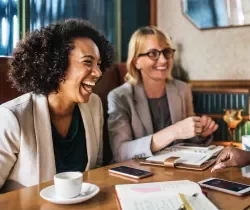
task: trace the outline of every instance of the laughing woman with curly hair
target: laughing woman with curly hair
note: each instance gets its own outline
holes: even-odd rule
[[[103,70],[111,65],[113,57],[113,49],[108,41],[85,20],[69,19],[48,26],[30,33],[25,40],[19,42],[13,53],[9,75],[14,87],[26,94],[12,100],[0,106],[0,188],[4,191],[8,191],[22,187],[38,184],[52,179],[56,173],[67,171],[85,171],[100,165],[102,161],[102,134],[103,120],[102,105],[98,96],[92,93],[92,89],[102,74]]]

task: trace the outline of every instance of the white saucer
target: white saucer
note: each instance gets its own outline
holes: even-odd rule
[[[47,187],[40,191],[40,196],[44,199],[50,202],[58,204],[73,204],[82,202],[88,200],[96,195],[99,191],[100,190],[99,187],[93,184],[87,183],[82,183],[82,189],[80,195],[76,197],[72,198],[65,198],[67,199],[61,198],[56,196],[55,190],[55,186],[53,185]]]

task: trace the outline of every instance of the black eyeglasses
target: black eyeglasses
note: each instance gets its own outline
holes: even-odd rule
[[[137,56],[139,57],[143,56],[147,56],[151,59],[155,61],[158,60],[161,54],[162,53],[166,59],[170,59],[173,58],[174,52],[177,50],[170,48],[166,48],[164,49],[160,51],[159,51],[155,49],[150,51],[146,53],[142,53]]]

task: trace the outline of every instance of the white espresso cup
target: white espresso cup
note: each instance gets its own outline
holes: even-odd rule
[[[56,194],[58,197],[65,198],[71,198],[75,197],[79,195],[81,191],[82,183],[83,176],[81,172],[63,172],[65,173],[60,173],[55,175],[54,178],[54,182]]]
[[[246,135],[242,136],[242,149],[248,151],[250,151],[250,135]]]

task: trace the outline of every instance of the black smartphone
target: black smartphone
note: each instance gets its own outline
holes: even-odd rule
[[[118,175],[126,176],[129,177],[137,179],[139,179],[151,176],[152,175],[154,174],[152,172],[139,169],[126,166],[120,166],[118,167],[117,167],[109,169],[109,172],[114,173]]]
[[[231,194],[239,196],[242,196],[250,193],[250,186],[248,185],[239,183],[226,180],[215,178],[211,178],[198,182],[202,187],[204,187],[220,191]]]

